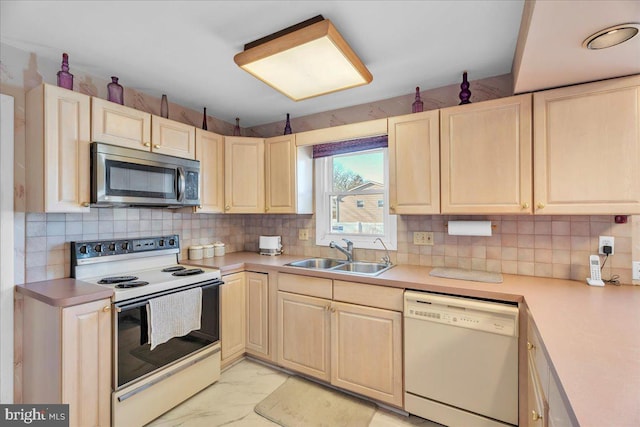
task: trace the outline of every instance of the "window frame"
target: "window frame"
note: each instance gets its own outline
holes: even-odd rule
[[[337,194],[333,190],[333,158],[339,156],[353,155],[377,152],[383,152],[384,183],[383,200],[384,206],[389,206],[389,163],[388,148],[384,147],[345,154],[316,158],[314,162],[315,175],[316,231],[316,245],[328,247],[331,241],[336,241],[339,245],[343,244],[342,239],[348,239],[353,242],[355,248],[372,249],[383,249],[381,244],[375,242],[376,238],[380,237],[389,250],[397,250],[397,215],[390,214],[388,209],[383,208],[384,235],[364,235],[344,233],[331,233],[331,224],[332,210],[330,200],[330,194]],[[357,194],[368,194],[366,190]],[[369,192],[379,195],[380,191]]]

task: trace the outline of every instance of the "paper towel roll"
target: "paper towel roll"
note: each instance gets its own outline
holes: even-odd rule
[[[448,221],[448,235],[474,236],[491,236],[492,232],[491,221]]]

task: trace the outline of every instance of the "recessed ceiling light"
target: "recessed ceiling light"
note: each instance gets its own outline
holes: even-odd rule
[[[610,27],[596,33],[584,40],[582,46],[593,50],[607,48],[620,44],[634,37],[640,31],[640,24],[636,23],[629,23],[627,24],[623,24]]]

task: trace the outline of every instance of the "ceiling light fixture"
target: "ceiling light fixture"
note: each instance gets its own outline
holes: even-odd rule
[[[634,37],[639,32],[640,24],[636,23],[630,23],[626,24],[623,24],[610,27],[596,33],[584,40],[582,46],[586,48],[594,50],[608,48],[624,42]]]
[[[237,65],[252,75],[295,101],[301,100],[370,83],[373,78],[370,72],[328,19],[318,16],[245,45],[244,51],[235,55],[234,60]]]

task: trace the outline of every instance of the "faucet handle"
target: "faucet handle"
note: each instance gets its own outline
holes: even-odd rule
[[[353,242],[348,239],[344,238],[342,240],[349,246],[353,246]]]

